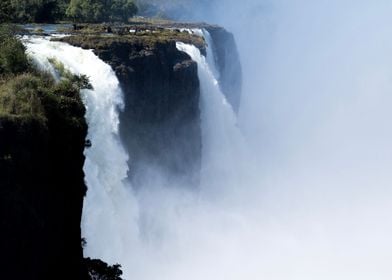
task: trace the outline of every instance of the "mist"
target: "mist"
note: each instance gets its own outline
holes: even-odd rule
[[[210,149],[211,163],[210,170],[223,170],[232,176],[218,176],[197,191],[187,191],[181,186],[165,189],[154,183],[138,194],[140,217],[140,240],[130,251],[127,273],[134,279],[270,279],[391,279],[392,241],[391,201],[392,195],[392,129],[390,123],[392,116],[392,28],[392,4],[388,1],[340,1],[280,0],[272,1],[250,0],[238,1],[224,0],[210,2],[204,11],[201,2],[190,20],[202,20],[220,24],[232,31],[236,38],[243,68],[244,86],[237,126],[243,138],[239,141],[229,141],[232,133],[222,132],[222,157],[214,157],[214,151]]]

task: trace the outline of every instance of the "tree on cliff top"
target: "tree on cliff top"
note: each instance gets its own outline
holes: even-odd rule
[[[133,0],[113,0],[115,1],[111,1],[110,14],[110,19],[113,21],[122,21],[127,22],[129,18],[135,15],[138,11],[138,9],[136,5]]]
[[[136,5],[133,0],[71,0],[66,12],[67,16],[75,21],[83,22],[91,22],[114,21],[128,21],[128,19],[136,14],[138,10]]]
[[[63,19],[64,15],[65,8],[68,4],[69,0],[4,0],[0,0],[0,22],[52,22]]]

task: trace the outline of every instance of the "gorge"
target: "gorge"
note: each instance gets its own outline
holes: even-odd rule
[[[59,26],[29,25],[17,32],[31,57],[27,59],[20,41],[7,39],[0,27],[0,227],[1,279],[47,279],[230,280],[348,280],[391,280],[392,188],[392,131],[389,121],[392,117],[392,35],[392,6],[389,0],[137,0],[160,7],[173,18],[218,24],[172,22],[159,17],[150,19],[138,14],[123,23],[82,23],[78,21]],[[111,1],[93,0],[107,4],[99,6],[84,5],[84,11],[101,11]],[[92,2],[88,0],[73,0],[73,4]],[[141,12],[155,12],[145,5]],[[0,3],[14,3],[20,0],[7,0]]]
[[[84,250],[85,256],[101,259],[110,264],[121,264],[125,279],[132,279],[137,273],[139,258],[132,251],[148,251],[145,238],[153,232],[158,215],[151,213],[150,205],[142,200],[155,197],[146,193],[166,191],[194,197],[211,173],[203,174],[212,167],[218,168],[218,163],[209,162],[205,158],[211,159],[211,149],[203,152],[208,144],[203,138],[209,138],[218,143],[211,128],[207,127],[206,117],[213,117],[213,110],[227,110],[235,130],[234,110],[238,110],[241,85],[241,68],[233,36],[220,27],[204,25],[199,26],[161,27],[159,31],[139,30],[147,34],[123,35],[87,34],[83,33],[57,37],[30,35],[23,38],[28,54],[41,71],[48,72],[60,82],[65,71],[88,77],[92,88],[83,89],[81,98],[86,108],[87,135],[82,133],[77,144],[79,161],[77,165],[72,164],[75,171],[66,169],[83,183],[83,176],[88,191],[83,203],[82,234],[78,234],[85,185],[81,183],[77,194],[75,184],[65,180],[64,187],[79,204],[67,204],[64,196],[43,198],[59,206],[59,211],[66,213],[74,212],[73,223],[61,226],[64,237],[47,227],[31,230],[42,237],[51,236],[66,246],[67,250],[59,248],[46,254],[35,252],[36,263],[33,270],[26,270],[19,278],[46,279],[58,271],[66,271],[60,279],[85,279],[87,271],[83,263],[81,249],[81,237],[86,243]],[[194,43],[198,48],[198,56],[191,55],[175,43],[182,40],[187,43]],[[32,205],[20,213],[11,215],[14,219],[29,219],[25,214],[36,210],[38,201],[33,199]],[[9,265],[11,276],[15,265],[30,264],[31,258],[27,253],[22,258]],[[54,216],[43,223],[53,226],[55,216],[62,221],[55,209],[46,209]],[[10,136],[10,127],[2,120],[2,134]],[[5,142],[3,155],[14,149],[12,142]],[[201,52],[209,55],[211,66],[200,60]],[[207,68],[210,76],[203,78],[197,68]],[[210,104],[211,86],[216,87],[214,103]],[[35,180],[27,176],[33,186],[43,184],[39,179]],[[222,126],[222,134],[226,130],[224,120],[218,120],[217,126]],[[50,239],[43,239],[44,243],[51,249]],[[212,77],[212,68],[217,69],[214,73],[221,73],[216,77]],[[28,184],[21,182],[22,193]],[[33,133],[30,141],[39,141]],[[19,158],[13,152],[9,152],[12,158]],[[75,132],[70,130],[70,137],[76,137]],[[204,107],[211,107],[207,116]],[[17,254],[23,251],[8,248]],[[32,158],[24,164],[34,164]],[[52,187],[57,191],[56,183],[51,182]],[[1,179],[11,178],[2,173]],[[177,203],[185,203],[181,197]],[[32,234],[31,242],[37,242]],[[76,233],[72,236],[68,233],[72,231]],[[85,162],[82,153],[84,147]],[[52,144],[61,148],[58,143]],[[222,95],[221,88],[226,95]]]

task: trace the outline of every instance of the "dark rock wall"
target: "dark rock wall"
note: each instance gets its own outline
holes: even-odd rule
[[[86,279],[87,274],[83,267],[82,260],[81,236],[80,225],[83,199],[85,191],[83,168],[84,160],[83,154],[86,131],[86,125],[73,126],[69,123],[62,122],[60,118],[52,116],[48,122],[26,117],[0,117],[0,229],[1,279],[27,279],[34,280],[57,279]]]
[[[150,35],[146,37],[141,36],[131,37],[127,36],[117,37],[75,36],[67,37],[62,40],[74,45],[93,50],[104,61],[111,65],[120,81],[124,93],[125,107],[120,114],[120,132],[123,142],[129,153],[130,158],[129,162],[130,172],[129,177],[133,181],[136,188],[144,184],[143,179],[150,180],[159,173],[161,179],[159,183],[166,183],[170,184],[174,182],[193,187],[198,185],[201,160],[201,135],[199,101],[200,93],[197,66],[188,55],[177,50],[174,37],[172,40],[160,40],[158,35]],[[189,26],[189,28],[205,28],[209,31],[214,42],[213,49],[220,74],[220,86],[233,108],[237,112],[240,104],[242,75],[240,62],[235,41],[233,35],[221,27],[202,24]],[[196,44],[204,54],[206,47]],[[181,37],[175,31],[173,36]]]
[[[228,101],[232,106],[234,111],[238,112],[241,100],[242,82],[242,69],[239,55],[236,43],[233,34],[220,27],[212,26],[207,26],[206,29],[211,35],[213,42],[213,48],[214,54],[220,75],[219,82],[222,91],[225,95]]]
[[[154,44],[155,46],[147,49],[140,45],[132,45],[120,43],[112,43],[108,49],[95,51],[101,58],[112,66],[118,77],[124,92],[125,109],[120,113],[120,131],[123,142],[129,153],[130,176],[136,188],[145,183],[143,179],[158,175],[163,183],[177,183],[189,186],[197,186],[199,181],[199,173],[201,158],[201,136],[199,102],[200,91],[196,63],[192,61],[188,55],[177,50],[175,41]]]

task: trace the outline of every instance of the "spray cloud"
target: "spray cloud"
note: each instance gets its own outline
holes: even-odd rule
[[[180,218],[175,215],[159,220],[175,233],[171,242],[162,241],[162,246],[171,249],[161,251],[173,258],[171,265],[165,264],[163,275],[176,279],[312,279],[389,279],[392,273],[389,267],[392,243],[389,237],[392,231],[390,198],[392,194],[390,168],[392,164],[392,130],[387,122],[392,116],[390,108],[392,102],[391,55],[392,43],[390,14],[392,9],[390,1],[335,1],[285,0],[267,1],[249,0],[239,1],[224,0],[211,2],[207,12],[194,14],[193,18],[221,24],[234,32],[238,44],[244,72],[244,88],[238,123],[253,157],[242,159],[235,166],[235,172],[242,174],[240,183],[231,181],[216,182],[218,193],[204,189],[196,204],[187,204],[187,211],[181,212]],[[221,161],[222,168],[233,168],[232,162]],[[170,201],[169,205],[176,205],[176,201]]]
[[[131,237],[131,246],[125,249],[122,265],[127,279],[223,279],[227,280],[346,279],[390,279],[392,275],[390,267],[392,247],[390,237],[392,232],[391,203],[392,130],[388,122],[391,118],[392,67],[391,4],[385,0],[375,1],[332,0],[220,1],[209,2],[208,13],[195,13],[192,18],[219,23],[233,31],[236,37],[243,66],[244,90],[237,126],[230,116],[230,112],[219,99],[219,91],[214,86],[213,73],[198,54],[194,52],[194,57],[199,63],[199,77],[212,96],[205,100],[203,126],[212,138],[204,137],[204,146],[213,148],[202,151],[213,165],[210,169],[221,173],[207,175],[208,183],[203,184],[199,191],[190,191],[182,186],[160,187],[159,180],[144,188],[133,198],[137,204],[136,236]],[[218,139],[214,128],[222,129]],[[220,110],[205,110],[212,105]]]

